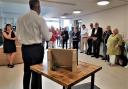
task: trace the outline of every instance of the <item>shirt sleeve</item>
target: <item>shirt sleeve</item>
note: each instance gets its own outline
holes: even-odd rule
[[[41,33],[43,37],[43,40],[48,41],[49,41],[51,37],[50,33],[48,29],[48,27],[44,19],[41,17],[41,18],[40,22],[41,20],[40,27]]]

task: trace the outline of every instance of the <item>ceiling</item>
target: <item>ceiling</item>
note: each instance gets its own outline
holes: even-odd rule
[[[46,17],[55,18],[59,18],[59,17],[64,15],[65,16],[68,18],[75,18],[85,16],[89,14],[95,13],[101,11],[117,7],[121,6],[126,5],[128,4],[128,0],[110,0],[110,4],[106,6],[97,6],[96,4],[97,0],[40,0],[42,1],[41,6],[42,4],[41,10],[42,8],[41,15],[42,15]],[[18,16],[23,14],[27,12],[28,10],[29,12],[28,0],[0,0],[0,13],[1,13],[0,15],[5,14],[10,14],[15,16],[16,15]],[[81,14],[77,15],[73,15],[72,12],[74,10],[81,10],[82,12]]]

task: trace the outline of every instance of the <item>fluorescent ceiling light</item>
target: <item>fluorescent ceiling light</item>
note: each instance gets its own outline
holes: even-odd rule
[[[65,19],[67,17],[65,16],[60,16],[60,18]]]
[[[97,5],[106,5],[110,3],[109,0],[99,0],[97,3]]]
[[[82,12],[80,11],[73,11],[74,14],[80,14]]]

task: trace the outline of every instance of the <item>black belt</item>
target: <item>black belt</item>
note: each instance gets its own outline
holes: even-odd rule
[[[43,43],[36,43],[38,44],[34,43],[36,44],[31,44],[25,45],[27,44],[22,44],[22,47],[26,47],[35,46],[43,46]]]

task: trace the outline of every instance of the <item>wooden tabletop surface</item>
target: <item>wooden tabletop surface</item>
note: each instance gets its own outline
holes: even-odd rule
[[[94,65],[83,62],[79,62],[77,69],[77,70],[76,72],[72,72],[68,70],[60,68],[59,68],[55,71],[48,71],[47,67],[48,69],[47,65],[41,65],[39,64],[31,66],[31,70],[32,70],[52,80],[62,85],[63,86],[67,87],[72,86],[84,79],[90,76],[98,71],[102,69],[103,68],[95,65]]]

